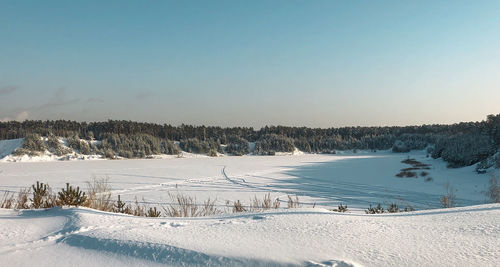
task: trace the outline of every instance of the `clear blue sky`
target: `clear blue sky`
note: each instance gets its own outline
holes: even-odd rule
[[[353,125],[408,125],[483,120],[487,114],[500,113],[500,1],[246,1],[42,1],[0,0],[0,119],[67,119],[85,121],[120,119],[176,124],[184,123],[202,125],[240,126],[287,125],[325,127]]]

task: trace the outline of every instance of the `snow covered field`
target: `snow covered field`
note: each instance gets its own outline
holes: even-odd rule
[[[16,211],[0,210],[0,261],[10,266],[71,266],[165,265],[232,266],[244,265],[375,266],[495,266],[500,255],[500,204],[485,204],[483,192],[487,187],[489,174],[475,174],[473,167],[448,169],[443,161],[427,158],[423,151],[401,154],[382,152],[365,152],[330,155],[314,155],[310,154],[279,156],[205,157],[126,160],[88,160],[33,162],[0,162],[0,190],[15,192],[38,181],[49,183],[53,188],[61,188],[66,182],[84,187],[92,177],[108,177],[114,200],[118,194],[128,202],[136,198],[148,204],[159,206],[169,204],[168,192],[185,194],[196,197],[199,202],[208,198],[217,199],[217,205],[222,208],[229,202],[240,200],[246,205],[254,195],[261,199],[267,192],[285,202],[288,195],[298,195],[303,207],[260,213],[230,214],[201,218],[148,218],[106,213],[82,208]],[[430,165],[427,176],[433,179],[426,182],[424,178],[398,178],[394,175],[409,165],[400,162],[409,157]],[[397,214],[365,215],[363,210],[378,203],[387,204],[396,203],[401,207],[409,205],[421,211]],[[457,205],[466,207],[441,210],[439,202],[447,182],[455,189]],[[348,213],[331,212],[324,208],[335,208],[340,202],[349,206]]]
[[[500,204],[486,205],[398,214],[364,215],[335,213],[320,209],[301,209],[290,211],[235,215],[190,219],[168,218],[148,218],[106,213],[80,208],[22,211],[0,210],[0,260],[4,266],[144,266],[166,265],[221,266],[266,266],[289,265],[324,266],[498,266],[500,231]]]
[[[63,187],[66,182],[84,187],[94,177],[108,177],[115,196],[120,194],[124,200],[132,201],[136,197],[143,202],[157,204],[168,203],[169,199],[167,192],[187,194],[195,197],[200,201],[208,198],[217,199],[217,205],[225,205],[226,201],[240,200],[248,203],[253,196],[260,198],[267,193],[284,200],[290,195],[297,195],[305,207],[315,204],[324,207],[335,207],[342,202],[350,207],[365,209],[371,204],[381,203],[387,205],[394,203],[404,206],[410,205],[419,210],[440,207],[439,199],[445,192],[445,185],[447,181],[455,190],[458,206],[481,204],[485,202],[484,191],[488,185],[489,174],[476,174],[473,167],[454,169],[448,169],[443,161],[427,158],[425,152],[417,152],[398,154],[389,152],[365,153],[349,153],[334,155],[317,155],[307,154],[287,156],[275,156],[209,157],[125,160],[91,160],[0,163],[0,190],[18,192],[20,188],[29,186],[37,181],[44,182],[55,188]],[[432,181],[425,181],[424,177],[414,178],[399,178],[394,176],[402,169],[410,166],[400,162],[409,157],[414,158],[431,166],[426,177],[431,177]]]

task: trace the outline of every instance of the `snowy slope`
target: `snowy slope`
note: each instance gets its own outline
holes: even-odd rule
[[[53,153],[46,149],[44,152],[40,152],[35,155],[30,155],[26,154],[20,155],[13,155],[12,153],[17,149],[22,147],[24,141],[24,138],[19,139],[0,140],[0,162],[44,162],[63,161],[86,160],[100,160],[104,158],[100,155],[85,155],[78,152],[67,146],[67,138],[59,138],[59,141],[63,149],[67,149],[70,153],[59,156]],[[101,141],[92,141],[92,143],[97,143]],[[45,142],[47,139],[45,136],[44,138]]]
[[[320,209],[305,209],[301,210],[188,219],[134,217],[100,212],[79,208],[24,211],[0,210],[0,261],[7,266],[108,266],[112,265],[139,266],[153,266],[157,264],[199,266],[242,266],[255,265],[274,266],[285,265],[338,266],[498,266],[500,231],[500,204],[485,205],[399,214],[367,215],[333,213]]]
[[[0,159],[1,159],[9,155],[15,151],[18,148],[22,146],[24,139],[22,138],[18,139],[2,140],[0,140]]]

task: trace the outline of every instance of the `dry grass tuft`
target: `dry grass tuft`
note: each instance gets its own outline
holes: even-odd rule
[[[288,208],[296,208],[300,207],[300,204],[298,196],[297,197],[296,195],[294,200],[290,195],[287,195],[288,199]]]
[[[21,188],[19,192],[17,198],[16,209],[28,209],[29,207],[28,202],[29,198],[28,197],[30,193],[31,189],[29,188]]]
[[[244,207],[240,201],[241,200],[237,200],[237,201],[233,203],[233,212],[236,213],[241,212],[245,212],[247,211]]]
[[[13,208],[14,204],[15,204],[15,200],[14,193],[9,192],[5,192],[4,195],[0,201],[0,208],[10,209]]]
[[[202,204],[204,205],[198,205],[195,198],[186,195],[178,194],[171,194],[169,191],[168,196],[173,203],[163,207],[163,209],[166,215],[172,217],[191,217],[208,216],[217,214],[222,213],[215,206],[215,200],[209,199]]]
[[[277,198],[273,201],[271,198],[270,193],[269,193],[265,195],[264,196],[263,200],[258,199],[256,195],[252,200],[251,198],[251,203],[249,209],[252,211],[261,211],[268,210],[272,208],[277,209],[280,207],[280,203],[279,198]]]
[[[446,194],[442,196],[440,202],[443,208],[450,208],[455,207],[455,205],[456,195],[455,195],[453,187],[447,182],[445,186],[446,190]]]
[[[87,182],[88,190],[88,196],[86,202],[82,205],[86,207],[103,211],[113,211],[114,203],[111,199],[111,192],[112,188],[109,184],[109,177],[101,178],[99,179],[94,177],[91,182]]]
[[[489,180],[489,186],[486,192],[486,196],[487,196],[489,201],[493,203],[500,203],[500,186],[497,178],[496,178],[492,173]]]

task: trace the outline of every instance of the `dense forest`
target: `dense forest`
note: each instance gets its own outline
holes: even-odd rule
[[[93,153],[111,157],[119,156],[129,158],[140,158],[155,154],[177,154],[182,150],[188,152],[206,154],[214,156],[218,153],[224,153],[232,155],[244,155],[251,152],[249,142],[254,144],[253,154],[272,155],[277,152],[291,152],[296,148],[304,152],[317,153],[334,153],[338,150],[384,150],[391,149],[395,152],[405,152],[416,149],[426,149],[433,158],[442,158],[448,162],[450,167],[466,166],[481,162],[480,169],[500,165],[500,157],[498,153],[500,146],[500,114],[487,116],[486,120],[479,122],[465,122],[449,125],[431,125],[396,127],[363,127],[317,128],[274,126],[267,126],[257,130],[250,127],[234,127],[230,128],[183,125],[177,126],[135,122],[110,120],[105,122],[80,122],[63,120],[49,121],[37,121],[29,120],[22,122],[12,121],[0,123],[0,139],[26,138],[22,149],[16,152],[19,154],[42,150],[51,143],[43,144],[37,143],[40,136],[51,137],[57,136],[67,138],[70,147],[85,154]],[[52,142],[52,147],[46,147],[63,154],[56,143]],[[101,142],[89,142],[95,140]]]

